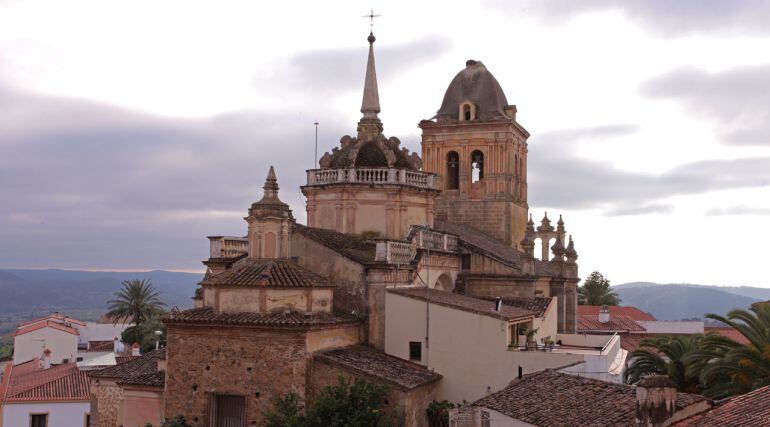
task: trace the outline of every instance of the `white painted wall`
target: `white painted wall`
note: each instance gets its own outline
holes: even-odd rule
[[[57,364],[66,358],[74,362],[77,354],[78,336],[70,333],[49,327],[45,327],[40,329],[22,334],[14,337],[14,347],[13,364],[17,365],[41,356],[46,347],[51,350],[50,362]]]
[[[519,365],[525,374],[547,369],[560,367],[583,360],[581,355],[535,352],[507,351],[508,338],[507,321],[501,326],[500,319],[432,304],[430,308],[430,324],[429,347],[425,344],[426,330],[426,301],[386,293],[386,306],[385,352],[404,359],[409,359],[409,341],[422,342],[422,364],[444,376],[437,388],[437,400],[447,399],[453,402],[473,401],[504,388],[517,375]],[[542,331],[543,335],[557,336],[555,327],[553,331]]]
[[[2,427],[25,427],[29,425],[30,421],[30,414],[39,413],[48,413],[48,427],[80,427],[85,426],[85,414],[89,413],[90,409],[90,402],[69,402],[67,403],[5,403],[2,407],[3,412],[2,423]]]
[[[639,321],[637,322],[646,329],[646,333],[663,334],[700,334],[704,333],[704,321],[663,321],[657,320],[655,321]]]
[[[103,323],[87,322],[85,326],[83,326],[76,324],[72,324],[78,331],[80,335],[80,343],[86,343],[90,341],[110,341],[116,338],[120,339],[122,331],[134,324],[120,324],[114,325],[110,323]]]

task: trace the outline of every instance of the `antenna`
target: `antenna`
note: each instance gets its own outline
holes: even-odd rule
[[[315,128],[315,140],[314,159],[314,163],[313,167],[315,170],[318,166],[317,148],[318,144],[318,128],[319,122],[315,121],[317,122],[314,122]]]

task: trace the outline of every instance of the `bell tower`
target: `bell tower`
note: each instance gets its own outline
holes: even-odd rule
[[[468,60],[465,68],[456,75],[447,89],[441,107],[432,119],[421,121],[423,170],[435,174],[442,191],[436,200],[436,220],[469,225],[514,247],[518,247],[525,234],[528,214],[527,191],[527,141],[529,134],[516,120],[516,105],[508,105],[505,95],[496,79],[480,61]]]

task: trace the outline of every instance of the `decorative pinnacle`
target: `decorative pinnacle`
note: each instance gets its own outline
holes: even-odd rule
[[[276,174],[275,173],[274,168],[271,164],[264,186],[263,185],[264,193],[264,198],[272,198],[276,197],[277,199],[277,195],[279,188],[277,182]]]

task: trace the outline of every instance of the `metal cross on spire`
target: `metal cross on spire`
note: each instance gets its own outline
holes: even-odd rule
[[[374,19],[382,16],[383,15],[376,14],[374,13],[373,9],[371,9],[369,14],[361,16],[370,19],[370,30],[374,31],[373,30],[373,21]]]

